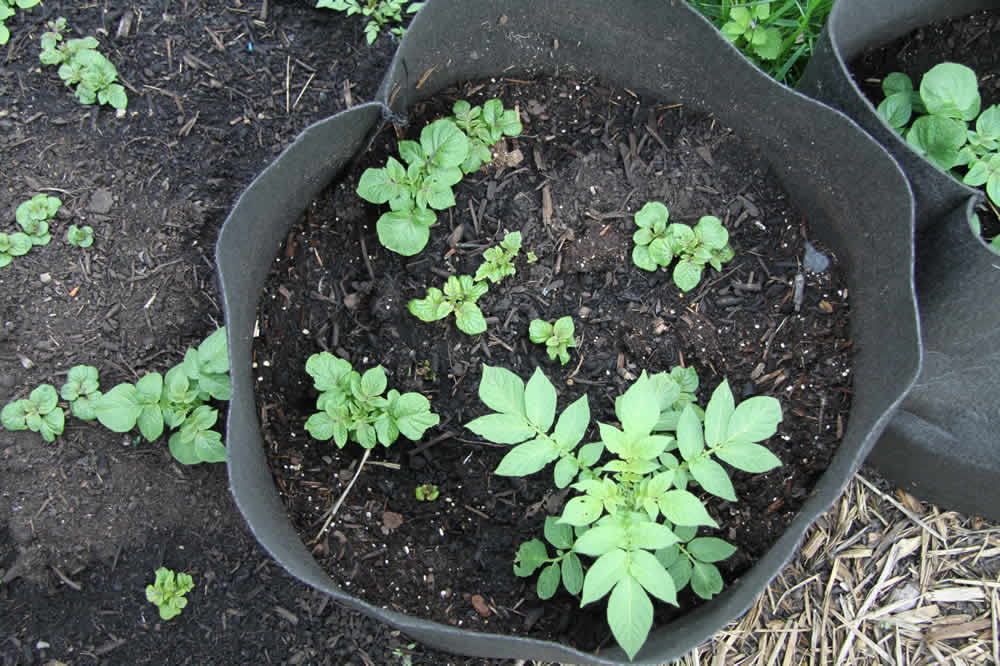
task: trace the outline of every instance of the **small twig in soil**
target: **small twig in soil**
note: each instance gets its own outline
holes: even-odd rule
[[[454,437],[458,434],[454,431],[448,431],[415,448],[407,452],[410,457],[420,454],[440,442]]]
[[[82,586],[68,578],[59,568],[53,565],[50,565],[52,569],[60,579],[64,583],[70,587],[77,591],[82,591]]]
[[[310,544],[317,542],[322,535],[326,532],[343,502],[355,483],[361,472],[370,454],[371,449],[366,449],[356,472],[347,487],[338,499],[325,518],[324,525]]]

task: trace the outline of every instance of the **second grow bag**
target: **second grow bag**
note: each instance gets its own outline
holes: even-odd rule
[[[616,664],[627,660],[616,645],[596,655],[553,642],[463,630],[377,607],[351,596],[326,574],[303,545],[287,516],[268,468],[255,405],[251,350],[257,300],[280,242],[315,195],[332,183],[389,117],[405,115],[409,105],[459,81],[513,74],[594,74],[638,93],[708,111],[763,151],[796,206],[809,215],[812,232],[840,258],[850,289],[855,375],[853,405],[840,450],[788,530],[750,571],[715,598],[667,625],[655,628],[634,661],[644,663],[674,660],[702,643],[747,609],[789,560],[808,526],[833,503],[866,456],[919,371],[919,340],[912,280],[912,199],[905,180],[893,159],[845,116],[778,84],[747,62],[711,25],[684,3],[655,1],[430,0],[414,19],[399,47],[376,102],[357,107],[311,126],[244,191],[221,231],[216,253],[228,333],[233,390],[227,425],[230,483],[239,507],[261,544],[293,575],[343,604],[378,618],[433,648],[471,656],[532,659],[554,662]]]
[[[920,156],[880,116],[852,79],[846,63],[871,48],[879,47],[921,26],[986,8],[1000,8],[997,0],[837,0],[799,89],[849,114],[896,157],[910,181],[916,201],[916,281],[924,361],[919,379],[867,461],[893,481],[923,499],[965,512],[1000,520],[1000,363],[1000,257],[993,253],[970,227],[970,217],[983,194],[948,175]],[[903,218],[886,217],[886,226],[904,223]]]

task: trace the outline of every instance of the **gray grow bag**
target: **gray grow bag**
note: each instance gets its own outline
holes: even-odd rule
[[[216,252],[229,337],[233,390],[227,430],[231,487],[240,508],[261,544],[293,575],[348,606],[382,620],[433,648],[474,656],[535,659],[554,662],[616,664],[626,660],[617,646],[592,655],[554,642],[468,631],[375,607],[349,595],[324,572],[303,545],[287,517],[268,468],[254,401],[250,355],[257,300],[279,243],[313,197],[334,180],[391,113],[405,115],[408,105],[461,80],[536,73],[595,74],[638,93],[709,111],[764,151],[797,207],[809,214],[812,232],[836,252],[848,274],[855,355],[855,391],[850,418],[839,453],[788,530],[750,571],[717,597],[666,626],[655,628],[635,662],[662,662],[682,656],[744,612],[790,558],[808,526],[835,501],[876,440],[919,371],[919,340],[912,280],[912,199],[905,179],[891,157],[843,115],[779,85],[748,63],[711,25],[681,2],[580,0],[571,3],[553,0],[431,0],[414,20],[400,46],[376,102],[346,111],[308,128],[242,195],[222,229]],[[900,223],[885,225],[894,216]]]
[[[983,193],[962,184],[918,155],[878,114],[854,83],[845,64],[868,49],[885,44],[921,26],[953,16],[961,16],[983,8],[1000,8],[997,0],[838,0],[799,89],[849,114],[896,157],[910,181],[916,201],[916,281],[923,347],[923,369],[915,386],[867,461],[896,483],[921,498],[951,508],[1000,520],[1000,371],[1000,307],[996,298],[1000,290],[1000,260],[970,228],[969,219]],[[885,221],[903,222],[898,216]]]

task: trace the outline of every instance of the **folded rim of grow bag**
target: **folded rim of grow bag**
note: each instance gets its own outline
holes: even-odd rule
[[[766,154],[797,208],[812,212],[811,230],[838,255],[849,278],[855,357],[855,391],[851,416],[839,451],[790,528],[753,568],[720,595],[669,624],[654,629],[635,662],[661,662],[680,657],[744,612],[793,554],[807,527],[836,500],[919,372],[919,338],[912,278],[912,198],[903,173],[883,149],[842,114],[780,85],[751,65],[711,24],[684,3],[587,0],[429,1],[410,24],[378,95],[395,114],[405,114],[409,105],[461,80],[509,74],[594,74],[645,95],[710,111]],[[538,659],[558,662],[616,664],[626,660],[617,646],[594,655],[549,641],[468,631],[371,606],[349,595],[324,573],[302,544],[287,519],[267,467],[253,401],[249,351],[255,305],[279,240],[308,203],[308,192],[333,179],[363,143],[384,109],[374,106],[351,110],[313,126],[249,187],[225,223],[217,253],[230,341],[233,387],[228,426],[230,477],[234,496],[259,541],[291,574],[344,603],[385,621],[432,647],[473,656]],[[885,229],[885,216],[897,216],[910,222]],[[331,153],[324,158],[317,150],[319,144]]]

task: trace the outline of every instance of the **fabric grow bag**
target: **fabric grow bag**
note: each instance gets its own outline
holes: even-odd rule
[[[616,645],[596,655],[542,640],[467,631],[372,606],[347,594],[323,571],[304,546],[286,516],[267,465],[254,402],[250,355],[257,299],[282,238],[314,196],[336,177],[388,117],[405,115],[408,105],[461,80],[512,74],[553,73],[595,74],[639,93],[709,111],[764,151],[798,209],[809,213],[812,231],[836,252],[849,276],[855,358],[855,397],[841,449],[788,530],[754,568],[715,599],[651,633],[635,663],[662,662],[682,656],[745,611],[790,558],[808,526],[833,503],[867,454],[919,371],[919,340],[912,277],[912,200],[907,183],[892,158],[845,116],[778,84],[747,62],[710,24],[685,4],[650,0],[561,2],[554,0],[431,0],[416,16],[399,47],[375,102],[347,111],[309,127],[241,196],[221,231],[216,251],[229,339],[233,389],[227,428],[230,480],[237,503],[261,544],[293,575],[344,604],[386,622],[433,648],[471,656],[535,659],[553,662],[616,664],[627,660]],[[885,229],[885,218],[897,215],[903,222]]]
[[[847,113],[888,149],[904,169],[914,191],[917,223],[915,276],[922,333],[923,365],[919,379],[867,461],[897,484],[925,500],[1000,521],[1000,339],[1000,308],[995,297],[1000,290],[1000,260],[970,228],[969,219],[983,194],[943,172],[917,154],[880,116],[854,83],[845,63],[868,49],[889,42],[925,24],[987,8],[1000,8],[997,0],[837,0],[799,89]],[[886,223],[903,223],[901,216],[886,217]]]

